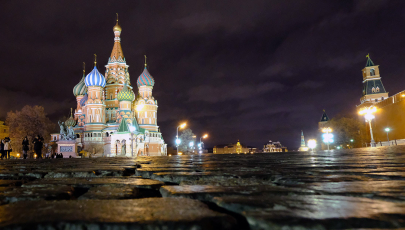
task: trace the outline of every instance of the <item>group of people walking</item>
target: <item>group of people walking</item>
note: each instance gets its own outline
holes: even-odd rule
[[[1,140],[0,145],[0,147],[1,159],[5,158],[6,159],[10,159],[10,154],[12,151],[12,142],[9,137],[4,138],[6,139]],[[44,139],[38,135],[37,135],[32,142],[34,145],[34,150],[37,155],[37,158],[42,158],[42,151]],[[28,158],[28,152],[30,148],[30,143],[28,139],[28,137],[25,137],[22,142],[22,146],[23,156],[24,159]]]

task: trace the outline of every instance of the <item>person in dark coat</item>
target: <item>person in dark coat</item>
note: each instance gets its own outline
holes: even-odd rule
[[[4,140],[0,140],[0,147],[1,159],[3,159],[5,151],[4,150]]]
[[[29,142],[27,137],[26,136],[22,142],[23,158],[26,159],[28,155],[29,146]]]
[[[34,139],[33,143],[34,141],[34,149],[37,155],[37,159],[42,159],[42,152],[43,144],[42,139],[39,135]]]

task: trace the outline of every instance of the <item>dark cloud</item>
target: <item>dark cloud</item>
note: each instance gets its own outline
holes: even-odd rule
[[[365,56],[369,53],[375,63],[379,65],[384,85],[389,92],[395,93],[404,89],[401,78],[405,70],[402,63],[405,59],[404,34],[401,29],[405,27],[405,1],[374,1],[360,0],[346,1],[304,0],[200,1],[70,1],[63,1],[2,1],[0,18],[3,26],[0,35],[0,48],[2,52],[0,92],[0,116],[5,116],[7,111],[21,108],[26,104],[42,104],[53,120],[67,114],[76,103],[71,90],[80,81],[82,61],[87,62],[87,73],[92,65],[94,52],[98,54],[98,67],[102,70],[108,59],[113,45],[112,27],[115,23],[115,13],[119,12],[122,29],[122,45],[133,85],[143,68],[143,55],[148,54],[149,70],[156,80],[153,92],[159,104],[158,121],[166,141],[171,145],[178,122],[186,121],[196,134],[209,133],[208,146],[241,140],[243,143],[259,147],[270,139],[279,140],[292,149],[300,145],[300,130],[304,130],[308,137],[314,137],[323,108],[331,118],[339,112],[351,112],[360,101],[362,82],[361,70],[366,62]]]

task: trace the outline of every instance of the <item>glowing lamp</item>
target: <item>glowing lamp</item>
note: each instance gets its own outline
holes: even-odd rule
[[[175,142],[176,142],[177,145],[180,145],[181,141],[181,140],[177,138]]]
[[[308,147],[312,149],[314,149],[316,146],[316,140],[315,139],[312,139],[308,140]]]

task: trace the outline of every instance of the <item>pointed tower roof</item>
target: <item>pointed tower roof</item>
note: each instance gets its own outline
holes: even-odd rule
[[[369,53],[366,57],[368,58],[366,63],[366,67],[368,67],[375,66],[372,60],[371,59]]]
[[[117,19],[116,24],[113,28],[114,33],[115,37],[114,40],[114,44],[111,55],[110,56],[109,62],[125,62],[125,60],[120,42],[120,35],[122,30],[118,22],[118,13],[117,15]]]
[[[129,129],[125,118],[124,117],[121,121],[121,122],[117,131],[118,133],[122,133],[129,132]]]
[[[329,119],[325,111],[326,110],[323,110],[323,114],[320,121],[323,122],[329,121]]]

